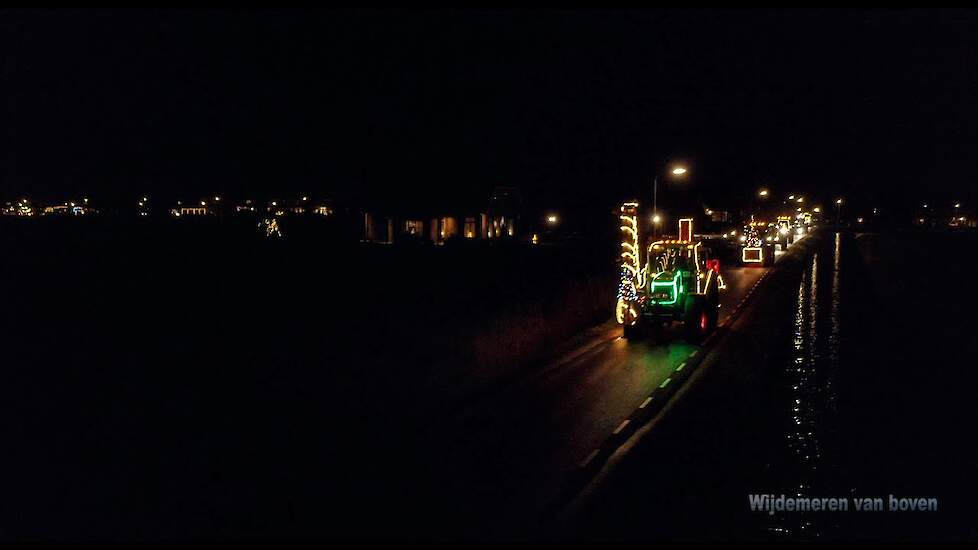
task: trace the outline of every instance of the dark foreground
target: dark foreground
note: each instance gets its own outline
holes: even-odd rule
[[[973,295],[927,293],[910,266],[940,266],[944,282],[966,280],[969,260],[953,253],[973,243],[911,236],[857,236],[802,240],[813,254],[789,254],[762,284],[672,406],[618,462],[567,525],[543,513],[571,469],[698,348],[679,340],[624,341],[603,319],[612,290],[600,268],[604,253],[578,250],[375,249],[293,239],[250,241],[197,229],[180,234],[102,232],[96,227],[51,238],[4,233],[3,371],[5,459],[0,537],[9,540],[298,540],[563,539],[974,538],[969,501],[976,456],[967,431],[977,418],[970,406]],[[747,511],[747,494],[794,492],[823,496],[934,496],[941,500],[938,514],[766,516]],[[725,319],[765,270],[727,267]],[[906,262],[906,249],[917,249],[920,264]],[[550,359],[524,361],[543,350]]]
[[[604,540],[976,540],[975,496],[978,485],[978,449],[972,436],[978,417],[974,403],[976,340],[974,336],[976,295],[966,288],[975,260],[961,251],[975,249],[974,236],[842,234],[824,239],[806,260],[783,264],[734,328],[722,355],[704,364],[699,382],[631,449],[563,527],[559,539]],[[750,511],[748,497],[752,492],[820,497],[936,497],[938,512],[876,512],[768,513]]]

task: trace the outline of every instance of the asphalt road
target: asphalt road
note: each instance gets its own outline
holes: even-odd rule
[[[446,454],[444,467],[452,472],[449,491],[451,521],[468,537],[495,539],[526,536],[539,531],[540,513],[556,498],[564,478],[667,378],[697,347],[683,342],[677,325],[656,340],[628,341],[621,337],[621,328],[612,322],[594,328],[555,354],[559,357],[509,387],[471,404],[459,419],[437,427],[431,435],[442,442],[448,437],[451,451]],[[727,288],[721,297],[720,330],[724,330],[729,314],[768,269],[733,267],[722,271]]]

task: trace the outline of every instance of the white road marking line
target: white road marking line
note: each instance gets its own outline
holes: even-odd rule
[[[660,384],[659,388],[661,389],[664,388],[668,385],[671,380],[671,378],[667,378]]]
[[[682,362],[675,370],[675,372],[679,372],[680,371],[685,367],[686,363],[687,362]]]
[[[594,449],[579,465],[580,468],[584,468],[597,456],[601,449]]]
[[[614,430],[613,434],[616,435],[620,433],[630,422],[630,419],[626,419]]]
[[[639,409],[643,409],[652,401],[652,397],[650,396],[651,397],[647,397],[639,407]]]
[[[695,356],[698,352],[698,350],[695,350],[689,354],[690,359],[691,358]]]

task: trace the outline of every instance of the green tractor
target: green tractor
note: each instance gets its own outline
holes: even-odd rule
[[[725,288],[720,272],[719,260],[711,258],[710,250],[692,236],[692,219],[680,220],[679,239],[658,240],[647,246],[644,265],[640,259],[636,210],[638,204],[633,202],[622,205],[621,216],[623,237],[622,266],[615,317],[623,327],[623,336],[627,339],[643,338],[650,329],[654,331],[675,321],[682,323],[686,339],[691,342],[700,342],[717,327],[720,303],[720,291]]]

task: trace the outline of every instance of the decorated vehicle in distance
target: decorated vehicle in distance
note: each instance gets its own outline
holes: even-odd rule
[[[623,327],[623,336],[629,340],[644,337],[648,330],[656,330],[675,321],[682,323],[686,339],[698,343],[716,328],[720,304],[720,291],[725,288],[720,272],[719,260],[711,258],[710,250],[693,237],[691,218],[680,220],[679,238],[658,240],[649,244],[644,251],[644,263],[637,223],[637,202],[628,202],[621,207],[622,263],[616,308],[616,319]]]
[[[751,220],[743,229],[739,237],[741,248],[741,264],[747,266],[769,266],[773,264],[774,256],[774,236],[769,233],[769,225],[765,222],[756,222]]]

